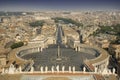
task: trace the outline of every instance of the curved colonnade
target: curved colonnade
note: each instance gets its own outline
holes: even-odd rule
[[[97,68],[97,72],[103,72],[104,70],[105,69],[106,69],[109,63],[109,59],[110,55],[109,56],[108,52],[101,48],[95,47],[97,46],[93,46],[82,44],[75,44],[75,48],[78,48],[74,50],[76,50],[80,51],[81,50],[85,51],[85,48],[92,48],[98,51],[98,53],[99,53],[101,54],[97,57],[93,59],[87,60],[87,58],[84,62],[84,64],[89,71],[95,71],[96,67]]]
[[[37,45],[31,45],[33,46],[29,45],[31,46],[25,46],[18,48],[14,49],[10,52],[9,59],[11,62],[16,61],[16,63],[20,64],[19,63],[27,62],[28,60],[23,59],[18,56],[22,56],[36,52],[40,51],[39,52],[44,50],[42,49],[44,49],[48,46],[43,46],[43,44],[38,44],[40,45],[35,46]]]
[[[101,72],[105,69],[103,68],[106,68],[109,62],[109,57],[110,57],[108,53],[106,53],[108,52],[100,48],[93,46],[91,46],[83,44],[75,44],[75,47],[83,51],[85,51],[84,47],[85,48],[92,48],[96,50],[97,51],[99,51],[97,52],[101,54],[97,57],[93,59],[87,60],[88,59],[84,60],[84,64],[86,68],[90,71],[95,72],[96,67],[97,68],[97,72]],[[15,58],[12,60],[18,60],[23,62],[24,61],[28,61],[21,58],[20,57],[25,55],[33,53],[34,55],[35,52],[39,52],[43,50],[45,48],[47,47],[44,47],[43,49],[42,45],[42,44],[38,46],[25,46],[15,49],[12,51],[11,50],[11,54],[10,52],[12,59],[14,55]]]

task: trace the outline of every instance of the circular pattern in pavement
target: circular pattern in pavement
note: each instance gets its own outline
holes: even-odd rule
[[[32,58],[34,61],[34,65],[35,71],[39,71],[41,66],[45,67],[46,65],[48,68],[48,70],[51,70],[51,67],[54,66],[55,66],[55,67],[59,65],[60,69],[61,70],[62,70],[62,66],[65,66],[65,70],[69,70],[68,67],[71,66],[71,67],[75,66],[75,70],[77,71],[81,71],[84,63],[82,62],[87,59],[91,59],[95,58],[97,53],[96,50],[90,48],[86,48],[86,52],[78,52],[73,49],[69,47],[66,48],[64,45],[60,46],[60,54],[61,52],[60,56],[62,57],[58,58],[57,59],[57,54],[58,50],[57,45],[51,45],[46,49],[45,49],[41,52],[31,53],[33,54],[27,54],[21,57],[21,58],[26,59],[28,60]],[[88,50],[92,52],[92,54],[88,53]]]

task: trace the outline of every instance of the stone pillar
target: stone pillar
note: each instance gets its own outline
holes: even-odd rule
[[[66,66],[62,66],[62,71],[64,74],[65,67]]]

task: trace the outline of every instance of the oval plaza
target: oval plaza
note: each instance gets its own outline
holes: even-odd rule
[[[95,46],[89,45],[84,44],[80,43],[80,36],[75,30],[70,27],[66,25],[63,25],[59,24],[57,25],[47,26],[43,26],[41,30],[41,34],[40,34],[36,36],[32,40],[28,42],[28,45],[15,49],[10,53],[11,60],[16,60],[16,62],[19,61],[18,65],[19,63],[20,65],[16,68],[12,63],[8,69],[4,69],[2,73],[5,74],[26,74],[20,78],[22,79],[20,80],[52,80],[55,78],[60,78],[57,80],[64,78],[63,80],[102,80],[103,78],[102,74],[103,75],[115,75],[115,70],[113,69],[112,71],[107,68],[107,67],[109,63],[109,54],[104,50]],[[74,79],[72,76],[73,76],[76,75],[76,76]],[[13,59],[12,56],[16,57]],[[47,78],[51,78],[52,79],[47,79]],[[65,79],[65,78],[69,78],[70,79]],[[39,76],[37,75],[41,75],[41,77]],[[22,63],[24,63],[24,64],[20,64]],[[55,74],[56,76],[56,77],[54,76]],[[71,77],[70,76],[68,75],[71,75]]]

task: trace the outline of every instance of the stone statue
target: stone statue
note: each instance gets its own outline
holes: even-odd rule
[[[57,65],[56,68],[57,72],[59,72],[59,65]]]
[[[76,46],[75,51],[78,51],[77,47]]]
[[[5,69],[5,73],[8,73],[10,71],[7,69]]]
[[[80,47],[78,47],[78,51],[80,51]]]
[[[19,66],[19,67],[19,71],[21,74],[22,70],[21,66]]]
[[[51,68],[52,74],[54,71],[54,66],[52,66]]]
[[[99,69],[99,73],[102,73],[101,69],[100,71]]]
[[[41,68],[41,73],[43,73],[43,66],[41,66],[41,67],[40,70]]]
[[[71,74],[71,66],[69,66],[69,71]]]
[[[17,74],[19,72],[19,68],[18,67],[15,71]]]
[[[75,73],[75,66],[73,66],[72,71],[73,69],[73,73]]]
[[[32,65],[30,72],[33,72],[34,71],[34,67]]]
[[[114,67],[112,73],[115,74],[115,69]]]
[[[48,67],[46,65],[45,70],[46,74],[48,71]]]
[[[5,69],[3,68],[2,70],[2,74],[4,74],[5,73]]]
[[[103,74],[108,74],[108,69],[106,68],[105,67],[102,73]]]
[[[97,73],[98,68],[96,66],[95,69],[95,73]]]
[[[40,50],[38,46],[38,48],[38,53]]]
[[[83,68],[83,72],[86,72],[86,68],[84,66]]]
[[[15,70],[15,68],[13,64],[11,64],[9,68],[8,73],[13,74],[14,74]]]
[[[41,51],[42,53],[43,49],[41,46]]]
[[[66,66],[62,66],[62,71],[64,74],[65,67]]]
[[[109,74],[112,74],[111,70],[108,70]]]

